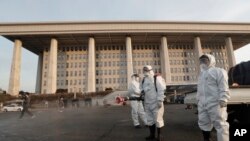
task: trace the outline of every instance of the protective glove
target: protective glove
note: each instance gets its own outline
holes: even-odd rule
[[[226,107],[227,107],[227,102],[220,100],[219,104],[221,108]]]
[[[127,97],[124,97],[124,101],[130,100],[129,99],[128,95]]]
[[[145,93],[143,89],[141,92],[141,95],[145,95]]]
[[[158,104],[158,108],[161,108],[162,106],[162,101],[158,101],[157,106]]]

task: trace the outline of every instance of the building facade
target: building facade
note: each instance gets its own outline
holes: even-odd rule
[[[8,93],[16,95],[20,89],[20,74],[21,48],[23,47],[38,55],[37,80],[36,89],[36,93],[55,93],[57,89],[66,89],[70,92],[87,92],[102,91],[108,88],[116,90],[126,90],[128,84],[131,80],[130,76],[134,73],[138,73],[142,75],[142,69],[144,65],[151,65],[156,73],[161,73],[165,80],[167,85],[189,85],[197,83],[197,76],[199,72],[198,57],[205,53],[213,54],[216,58],[217,66],[229,70],[229,68],[235,65],[235,59],[233,51],[249,43],[250,39],[250,24],[246,23],[234,23],[172,22],[67,22],[63,23],[10,23],[0,24],[0,34],[10,40],[14,41],[14,47],[9,87]]]

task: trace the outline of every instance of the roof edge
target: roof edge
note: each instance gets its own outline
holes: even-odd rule
[[[39,25],[48,24],[52,25],[57,24],[111,24],[109,23],[121,24],[138,23],[138,24],[142,23],[149,24],[237,24],[246,25],[250,25],[250,22],[238,22],[216,21],[145,21],[147,20],[143,21],[137,20],[139,21],[127,20],[123,20],[119,21],[51,21],[45,22],[47,21],[35,22],[4,22],[0,23],[0,25]]]

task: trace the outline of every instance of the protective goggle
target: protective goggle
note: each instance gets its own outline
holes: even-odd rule
[[[199,60],[200,64],[209,64],[209,59],[207,58],[200,58]]]
[[[133,74],[132,77],[139,77],[139,75],[137,74]]]
[[[150,69],[146,67],[145,68],[144,66],[143,71],[146,72],[150,71]]]

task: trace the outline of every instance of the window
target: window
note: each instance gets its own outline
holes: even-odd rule
[[[182,81],[182,77],[181,76],[177,77],[180,79],[177,80]]]

